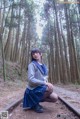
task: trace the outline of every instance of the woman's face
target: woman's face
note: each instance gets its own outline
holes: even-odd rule
[[[36,61],[41,61],[41,58],[42,54],[37,52],[33,53],[32,54],[33,59],[38,60]]]

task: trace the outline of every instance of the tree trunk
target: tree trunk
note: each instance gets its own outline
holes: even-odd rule
[[[14,54],[13,52],[14,56],[14,61],[17,61],[19,57],[19,46],[18,48],[19,44],[20,36],[19,38],[20,32],[20,22],[21,10],[21,5],[19,7],[19,15],[18,22],[18,26],[16,30],[16,38],[14,48]],[[19,2],[21,3],[21,1]]]
[[[66,22],[67,28],[67,38],[68,42],[69,54],[70,67],[71,79],[72,83],[76,83],[76,79],[77,77],[76,76],[75,69],[75,65],[74,61],[75,63],[74,53],[73,48],[74,50],[74,44],[72,43],[73,39],[72,31],[70,23],[70,14],[68,9],[70,9],[66,7],[68,6],[66,4],[64,8],[66,9],[64,9],[65,11]]]
[[[11,48],[11,40],[12,36],[11,38],[12,34],[12,29],[11,25],[13,22],[13,17],[12,19],[13,12],[13,8],[12,6],[11,17],[9,29],[8,37],[4,48],[5,58],[6,60],[10,60]]]

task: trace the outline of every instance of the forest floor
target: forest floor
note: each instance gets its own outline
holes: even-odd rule
[[[6,78],[5,83],[3,79],[3,75],[2,71],[3,73],[2,62],[0,59],[0,110],[1,110],[7,106],[7,105],[12,103],[13,102],[17,99],[21,98],[23,96],[25,88],[26,88],[27,82],[27,78],[26,71],[23,71],[23,74],[21,78],[20,68],[19,64],[15,63],[7,62],[5,62]]]
[[[44,102],[40,103],[43,107],[44,111],[44,113],[39,114],[35,112],[32,110],[28,110],[24,111],[21,105],[22,104],[18,105],[18,107],[14,109],[12,113],[9,115],[9,119],[42,119],[40,118],[49,119],[80,119],[80,118],[76,116],[73,112],[69,111],[67,107],[61,102],[59,100],[55,103]],[[57,94],[60,94],[58,95],[65,98],[65,100],[70,101],[71,98],[71,100],[72,106],[73,104],[75,108],[76,106],[78,110],[79,109],[80,111],[80,95],[79,97],[80,91],[80,87],[79,85],[75,86],[71,84],[69,85],[64,85],[66,86],[62,85],[58,85],[54,86],[54,92],[55,90]],[[76,104],[75,102],[76,99]],[[70,100],[67,100],[68,99]]]
[[[12,103],[18,99],[22,97],[23,97],[24,91],[26,87],[27,83],[28,82],[24,82],[20,80],[16,80],[13,82],[14,81],[9,81],[3,82],[1,78],[0,80],[0,110],[4,108],[8,105]]]
[[[80,85],[76,84],[75,85],[73,84],[65,84],[67,85],[62,84],[58,84],[55,86],[61,87],[67,90],[69,90],[75,92],[79,92],[80,94]]]
[[[0,80],[0,110],[5,107],[9,104],[15,101],[15,100],[20,98],[23,97],[24,92],[26,88],[27,82],[28,81],[23,81],[19,80],[11,81],[10,80],[5,82],[1,79]],[[55,85],[57,86],[65,89],[68,90],[75,92],[80,92],[80,85],[74,85],[72,84],[68,85],[64,85],[60,84],[62,85]]]
[[[20,105],[15,109],[13,111],[9,116],[9,119],[28,119],[26,118],[31,119],[42,119],[40,118],[49,119],[80,119],[74,115],[76,114],[74,114],[67,109],[65,105],[63,105],[59,100],[55,103],[52,103],[44,102],[40,104],[44,107],[44,113],[40,114],[38,114],[31,110],[25,111],[24,112],[21,105]],[[16,101],[16,99],[18,99],[22,97],[23,97],[25,89],[26,89],[27,81],[16,80],[14,81],[9,81],[9,80],[5,82],[1,79],[0,80],[0,110],[1,110],[7,106],[8,105]],[[64,85],[60,84],[62,85],[55,85],[55,87],[63,88],[63,89],[74,92],[74,93],[78,92],[79,94],[80,90],[80,86],[78,85],[71,85],[73,84],[68,85]]]
[[[11,114],[9,115],[9,119],[80,119],[79,117],[78,117],[67,109],[65,105],[63,105],[63,103],[58,100],[56,103],[52,103],[46,102],[39,103],[43,106],[44,112],[45,113],[36,113],[36,112],[32,110],[28,110],[24,111],[20,105],[16,108],[15,108]]]

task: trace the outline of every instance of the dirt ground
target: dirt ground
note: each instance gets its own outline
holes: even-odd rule
[[[79,119],[79,117],[75,116],[76,115],[72,113],[74,112],[69,111],[67,107],[66,109],[66,107],[63,103],[58,100],[56,103],[52,103],[46,102],[41,103],[41,105],[42,105],[44,109],[44,113],[38,114],[40,113],[37,113],[32,110],[30,110],[24,111],[22,107],[21,106],[20,104],[15,110],[14,108],[13,112],[9,115],[9,119],[42,119],[40,118],[47,119]],[[65,86],[61,84],[62,85],[57,85],[55,86],[61,87],[68,90],[75,92],[80,91],[80,86],[78,85],[76,86],[75,84],[75,86],[71,84],[69,85],[65,85]]]
[[[6,81],[5,84],[1,78],[0,81],[0,110],[5,107],[9,104],[15,101],[15,100],[20,98],[21,96],[22,98],[27,84],[27,82],[19,80],[11,81]],[[64,89],[70,90],[76,92],[80,92],[80,85],[71,85],[73,84],[68,85],[64,85],[60,84],[62,85],[56,85],[59,87],[66,88]]]
[[[65,85],[61,84],[57,84],[56,86],[69,90],[75,92],[79,92],[80,94],[80,85],[74,84],[76,85],[72,84]]]
[[[44,113],[40,114],[35,114],[37,113],[31,110],[25,111],[24,112],[21,106],[19,105],[16,110],[15,108],[14,111],[9,115],[9,119],[42,119],[40,118],[49,119],[79,119],[79,118],[75,116],[72,112],[69,112],[69,111],[64,104],[63,106],[62,103],[59,101],[55,102],[57,103],[51,103],[45,102],[40,104],[44,107],[45,110]],[[11,81],[6,81],[5,84],[1,78],[0,80],[0,110],[1,110],[8,105],[21,97],[23,97],[24,92],[27,84],[27,82],[19,80]],[[56,86],[64,88],[68,90],[70,90],[74,92],[80,92],[80,87],[79,85],[75,85],[69,84],[71,85],[65,85],[65,86],[61,84],[62,85],[56,85]]]
[[[17,99],[18,99],[23,96],[25,88],[26,88],[27,82],[24,82],[20,80],[10,81],[3,82],[2,78],[1,80],[0,78],[0,110],[4,108],[9,104],[13,102]]]
[[[56,103],[52,103],[46,102],[41,103],[42,107],[43,105],[44,112],[42,113],[37,113],[32,110],[30,110],[24,111],[20,105],[15,109],[14,110],[9,116],[9,119],[80,119],[74,115],[76,114],[74,114],[67,109],[65,105],[63,105],[63,103],[58,100]]]

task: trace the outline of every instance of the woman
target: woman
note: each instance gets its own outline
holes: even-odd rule
[[[28,86],[24,94],[23,105],[23,109],[32,109],[36,112],[40,113],[44,112],[43,107],[38,103],[41,102],[45,101],[52,102],[56,102],[58,98],[57,94],[53,93],[53,85],[50,83],[49,83],[47,79],[48,73],[47,67],[42,63],[42,54],[40,50],[38,49],[33,49],[31,52],[31,56],[32,60],[30,64],[28,66]]]

